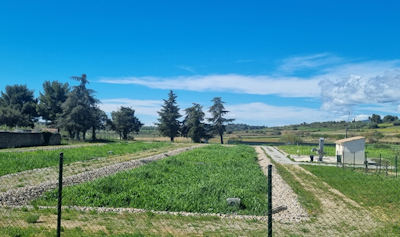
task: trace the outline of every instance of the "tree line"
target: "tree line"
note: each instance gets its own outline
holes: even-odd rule
[[[0,103],[0,125],[4,125],[10,127],[29,127],[33,128],[35,123],[41,118],[46,121],[47,126],[66,131],[71,139],[73,138],[79,140],[82,138],[86,140],[86,134],[91,131],[91,136],[94,141],[96,138],[96,131],[107,128],[115,131],[119,134],[121,139],[127,139],[130,132],[138,132],[143,125],[139,119],[135,116],[135,110],[129,107],[122,106],[116,111],[111,111],[111,119],[99,108],[100,101],[95,97],[96,91],[87,88],[89,82],[85,73],[80,76],[72,76],[71,79],[79,82],[79,85],[70,87],[68,83],[63,83],[56,81],[45,81],[43,84],[43,92],[39,92],[39,97],[35,99],[33,90],[29,90],[26,85],[7,85],[4,92],[1,92]],[[182,121],[179,121],[180,115],[178,106],[176,102],[177,97],[171,89],[168,100],[164,100],[164,104],[158,113],[160,117],[156,123],[158,132],[163,136],[169,137],[173,142],[175,137],[182,136],[191,138],[193,142],[199,142],[203,139],[207,140],[215,135],[219,135],[222,143],[225,130],[225,124],[234,121],[234,119],[227,119],[223,117],[227,112],[223,105],[224,103],[219,96],[213,99],[214,105],[210,107],[209,111],[213,116],[210,118],[206,118],[201,105],[194,103],[192,107],[185,109],[186,115]],[[211,124],[205,123],[204,120],[211,122]]]
[[[225,110],[224,103],[220,97],[215,97],[211,100],[213,104],[208,111],[212,116],[209,118],[205,118],[205,114],[203,111],[203,107],[199,104],[195,103],[190,107],[184,110],[185,112],[185,116],[182,121],[178,120],[183,116],[181,116],[179,107],[176,101],[177,96],[171,89],[168,95],[168,99],[164,99],[164,103],[160,111],[158,111],[160,118],[158,119],[159,123],[156,123],[159,133],[163,136],[169,137],[172,142],[174,138],[180,136],[191,138],[192,141],[197,143],[203,140],[208,140],[216,135],[220,137],[221,144],[223,144],[223,135],[226,130],[226,124],[233,122],[235,119],[228,119],[223,117],[230,111]],[[207,124],[205,121],[211,122]]]

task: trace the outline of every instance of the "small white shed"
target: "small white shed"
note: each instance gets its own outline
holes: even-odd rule
[[[341,161],[339,162],[345,163],[354,164],[364,164],[365,160],[365,138],[360,136],[356,136],[358,137],[354,137],[338,140],[336,142],[336,155],[342,156],[341,157]]]

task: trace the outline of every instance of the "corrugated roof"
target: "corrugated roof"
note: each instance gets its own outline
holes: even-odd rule
[[[347,138],[335,141],[336,144],[340,144],[351,141],[363,139],[365,140],[365,137],[360,136],[356,136],[356,137]]]

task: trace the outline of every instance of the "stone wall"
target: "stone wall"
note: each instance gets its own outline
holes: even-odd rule
[[[5,148],[24,147],[39,146],[44,145],[45,141],[42,133],[26,133],[4,132],[0,132],[0,148]],[[52,134],[49,141],[49,145],[57,145],[61,144],[61,138],[60,134]]]

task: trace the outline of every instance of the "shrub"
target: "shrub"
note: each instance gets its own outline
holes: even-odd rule
[[[38,219],[39,221],[40,215],[34,214],[30,214],[32,215],[28,215],[25,220],[26,220],[27,223],[37,223]]]

